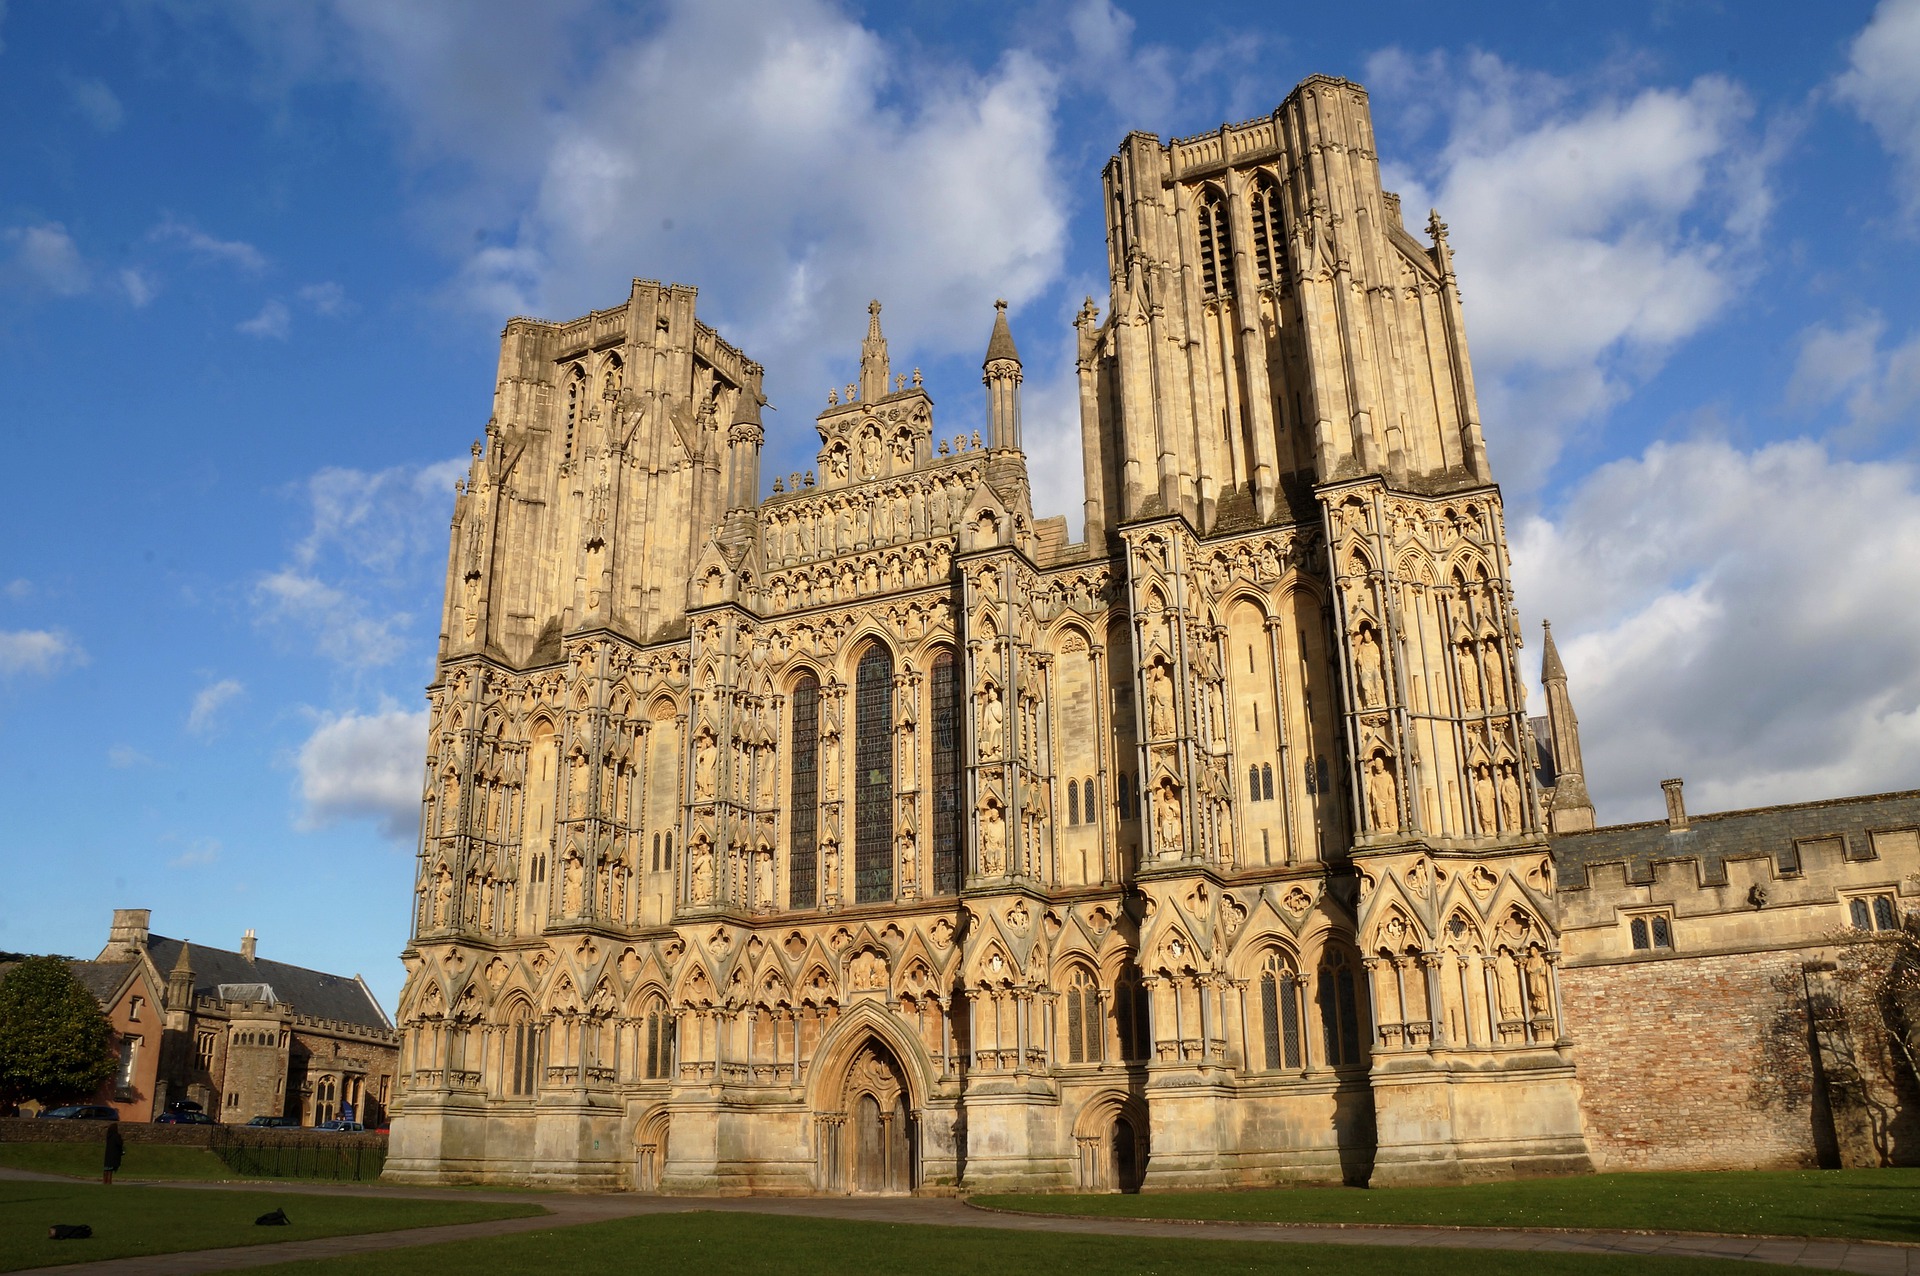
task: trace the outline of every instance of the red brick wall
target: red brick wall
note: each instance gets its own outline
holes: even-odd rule
[[[1789,952],[1672,959],[1561,970],[1565,1014],[1575,1042],[1591,1151],[1601,1169],[1786,1167],[1817,1165],[1812,1079],[1804,1025],[1776,980],[1797,980],[1803,953]]]

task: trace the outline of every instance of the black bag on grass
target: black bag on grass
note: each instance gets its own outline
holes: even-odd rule
[[[92,1237],[92,1230],[90,1226],[84,1224],[78,1225],[56,1224],[49,1227],[48,1240],[65,1240],[88,1239]]]
[[[283,1208],[277,1208],[276,1210],[260,1216],[254,1221],[257,1226],[282,1226],[289,1225],[290,1221]]]

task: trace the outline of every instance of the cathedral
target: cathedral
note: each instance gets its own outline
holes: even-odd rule
[[[894,372],[875,302],[854,382],[826,396],[814,468],[764,481],[761,367],[696,317],[694,288],[637,280],[621,304],[566,323],[513,319],[504,331],[492,417],[457,496],[435,677],[389,1178],[691,1192],[870,1192],[1432,1182],[1593,1168],[1569,1008],[1552,838],[1594,829],[1563,670],[1549,657],[1547,718],[1527,717],[1501,499],[1487,460],[1446,227],[1436,214],[1415,234],[1381,181],[1366,92],[1347,80],[1311,77],[1270,115],[1184,140],[1131,133],[1102,173],[1111,295],[1077,316],[1085,535],[1032,510],[1020,410],[1022,364],[1003,303],[985,344],[986,431],[943,436],[921,375]],[[1610,906],[1583,915],[1603,945],[1637,936]]]

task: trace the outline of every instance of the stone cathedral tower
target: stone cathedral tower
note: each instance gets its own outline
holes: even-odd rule
[[[827,396],[815,469],[761,484],[760,368],[695,319],[693,290],[637,281],[625,305],[561,325],[515,319],[505,332],[493,420],[457,501],[432,717],[391,1176],[417,1180],[537,1181],[683,1191],[859,1191],[1454,1179],[1588,1164],[1558,986],[1555,888],[1522,689],[1499,494],[1488,471],[1444,224],[1415,239],[1380,181],[1364,91],[1316,76],[1268,117],[1173,143],[1131,134],[1105,172],[1111,300],[1078,318],[1086,537],[1032,512],[1021,435],[1021,363],[1004,304],[994,314],[983,363],[988,437],[941,438],[922,378],[894,374],[875,302],[855,381]]]

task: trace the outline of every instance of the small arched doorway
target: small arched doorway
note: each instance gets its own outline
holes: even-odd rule
[[[1140,1186],[1138,1136],[1132,1123],[1125,1115],[1115,1118],[1110,1137],[1110,1182],[1122,1193],[1137,1193]]]
[[[668,1114],[663,1110],[657,1110],[641,1120],[637,1128],[633,1180],[634,1190],[641,1192],[657,1192],[666,1161],[668,1136]]]
[[[896,1194],[910,1192],[915,1186],[916,1136],[904,1075],[892,1051],[878,1040],[868,1039],[855,1054],[847,1070],[840,1114],[825,1126],[831,1131],[845,1130],[846,1138],[833,1140],[840,1146],[824,1148],[830,1187],[861,1194]]]

